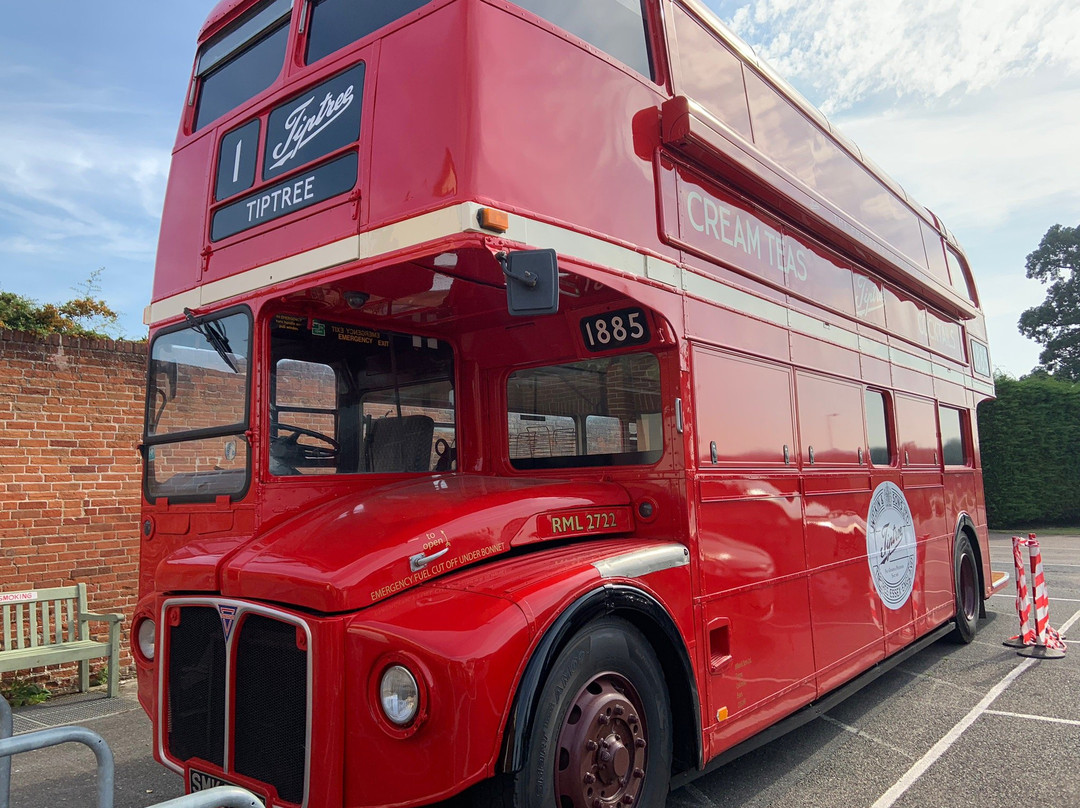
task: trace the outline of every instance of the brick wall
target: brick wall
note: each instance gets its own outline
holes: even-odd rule
[[[140,461],[136,448],[141,436],[146,360],[146,344],[53,336],[44,338],[0,329],[0,593],[86,582],[91,611],[124,613],[121,671],[130,671],[132,664],[127,642],[130,616],[137,597],[138,521],[140,502]],[[54,691],[73,687],[74,665],[18,673],[18,677],[44,684]],[[104,661],[92,661],[91,670],[104,666]],[[103,626],[99,638],[108,636]]]

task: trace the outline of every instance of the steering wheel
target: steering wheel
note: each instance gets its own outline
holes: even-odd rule
[[[272,459],[291,467],[302,465],[332,465],[337,459],[340,449],[339,443],[333,438],[325,434],[309,428],[286,424],[279,422],[276,426],[279,435],[271,441],[270,453]],[[298,443],[303,435],[327,444],[327,446],[316,446]],[[283,431],[289,433],[285,438],[279,434]]]

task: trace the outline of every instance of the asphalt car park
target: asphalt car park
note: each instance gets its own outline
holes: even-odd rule
[[[1030,660],[1001,644],[1019,631],[1013,581],[987,603],[987,614],[973,643],[964,647],[941,641],[911,657],[824,716],[672,793],[666,808],[942,808],[965,805],[994,808],[1035,805],[1075,808],[1080,800],[1080,642],[1066,640],[1070,650],[1062,660]],[[1053,627],[1080,638],[1080,535],[1040,535]],[[996,533],[991,536],[992,567],[1014,576],[1010,534]]]
[[[975,642],[962,647],[943,640],[912,656],[825,715],[670,794],[665,808],[947,808],[962,805],[1003,808],[1025,805],[1080,808],[1080,643],[1072,641],[1065,659],[1029,661],[1001,643],[1018,631],[1013,583],[990,600]],[[133,686],[125,683],[119,699],[83,698],[58,699],[43,707],[16,710],[16,733],[73,722],[95,730],[108,741],[116,757],[116,808],[143,808],[181,794],[181,779],[152,761],[150,725],[135,702]],[[95,805],[94,758],[87,748],[69,745],[17,756],[13,762],[11,808]],[[1080,535],[1040,535],[1054,627],[1080,639]],[[1009,534],[991,535],[992,567],[1013,573]]]

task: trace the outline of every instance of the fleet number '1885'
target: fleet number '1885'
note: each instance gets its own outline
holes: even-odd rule
[[[606,351],[629,346],[643,345],[649,343],[651,339],[644,310],[636,308],[607,312],[582,319],[580,324],[585,347],[592,352]]]

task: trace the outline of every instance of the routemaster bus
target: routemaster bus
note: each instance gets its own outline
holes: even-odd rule
[[[168,182],[151,305],[141,533],[140,599],[132,628],[141,703],[153,722],[155,756],[193,791],[228,782],[248,787],[272,807],[425,806],[465,793],[483,804],[554,808],[664,804],[668,791],[823,710],[897,661],[948,634],[969,643],[988,596],[1005,582],[990,569],[975,407],[994,394],[983,313],[968,262],[953,235],[695,0],[221,0],[200,32]]]

